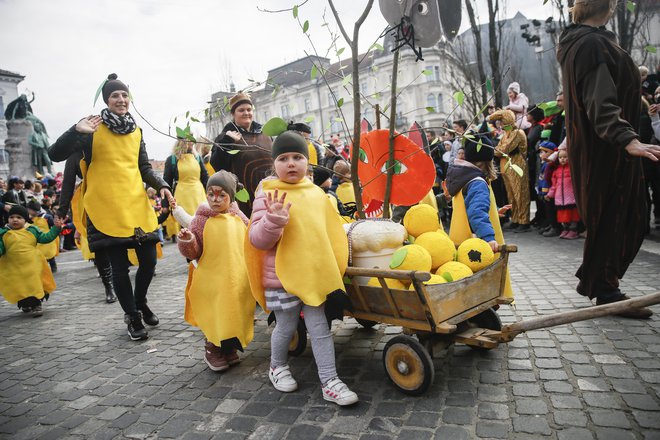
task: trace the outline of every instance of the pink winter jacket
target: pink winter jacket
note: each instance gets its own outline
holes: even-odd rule
[[[189,228],[193,235],[192,239],[187,241],[180,239],[177,242],[179,251],[182,255],[190,260],[196,260],[200,258],[203,252],[203,233],[206,221],[210,218],[214,217],[218,214],[210,208],[207,203],[203,203],[198,207],[197,211],[191,221]],[[239,216],[243,222],[247,225],[248,219],[238,207],[237,203],[233,202],[230,206],[229,211],[230,214]]]
[[[263,268],[262,281],[264,288],[271,289],[276,289],[284,287],[283,286],[276,274],[275,263],[277,244],[281,237],[285,226],[287,225],[289,218],[288,214],[284,216],[273,215],[267,211],[266,202],[266,194],[258,187],[253,204],[253,209],[251,217],[251,225],[248,232],[250,243],[256,248],[262,250],[267,251],[263,263]]]
[[[554,198],[556,206],[564,206],[575,205],[576,203],[573,186],[572,185],[572,179],[569,164],[564,165],[559,165],[554,171],[552,175],[552,180],[551,187],[547,195],[551,198]]]

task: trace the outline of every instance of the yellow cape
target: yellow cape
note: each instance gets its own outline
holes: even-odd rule
[[[218,347],[222,341],[236,337],[240,342],[242,347],[246,347],[253,338],[255,301],[250,289],[245,261],[243,244],[247,229],[240,217],[229,214],[221,214],[208,219],[205,224],[203,234],[203,252],[196,269],[191,263],[189,267],[189,282],[186,289],[186,304],[184,317],[187,322],[200,328],[208,340]]]
[[[460,190],[452,199],[453,210],[451,219],[449,236],[455,244],[457,246],[467,239],[474,237],[469,224],[463,194]],[[500,223],[495,196],[489,184],[490,200],[489,218],[495,233],[495,239],[499,245],[505,243]],[[513,298],[513,293],[511,285],[509,272],[507,267],[507,272],[503,296]]]
[[[38,243],[37,248],[43,255],[47,260],[56,257],[59,253],[60,237],[59,239],[59,235],[55,240],[49,243],[45,244]],[[36,217],[32,219],[34,225],[40,229],[44,233],[48,233],[50,229],[47,219],[40,217]]]
[[[348,242],[340,219],[329,200],[322,190],[307,179],[295,184],[289,184],[276,179],[261,181],[262,190],[266,193],[278,189],[280,194],[286,192],[286,202],[291,204],[289,220],[277,245],[276,258],[276,273],[285,290],[301,299],[305,305],[318,306],[325,302],[327,295],[337,290],[345,290],[343,278],[348,262]],[[250,284],[254,297],[266,311],[264,288],[262,283],[264,251],[256,249],[250,242],[248,233],[245,240],[245,254]]]

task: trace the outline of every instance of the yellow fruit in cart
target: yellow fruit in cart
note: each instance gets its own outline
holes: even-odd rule
[[[432,274],[430,280],[426,281],[423,282],[424,285],[434,285],[447,283],[447,282],[442,276],[434,274]],[[414,284],[411,283],[411,284],[408,289],[411,290],[415,290]]]
[[[440,223],[438,217],[438,211],[429,205],[423,204],[412,206],[405,215],[403,220],[403,224],[409,234],[415,238],[426,232],[437,231],[440,227]]]
[[[445,232],[443,228],[442,227],[438,229],[437,232],[441,234],[445,237],[449,239],[449,235]]]
[[[455,253],[456,249],[454,243],[445,235],[439,232],[426,232],[417,237],[414,244],[424,247],[430,254],[432,258],[432,270],[436,269],[446,262],[454,260]]]
[[[389,267],[392,269],[401,270],[412,270],[430,272],[432,265],[432,259],[430,253],[423,247],[415,244],[411,244],[402,247],[395,251],[391,258]]]
[[[454,261],[451,261],[444,264],[437,269],[436,274],[443,277],[449,282],[457,281],[463,278],[465,278],[473,275],[473,271],[469,267],[462,263]]]
[[[484,240],[477,238],[469,238],[459,245],[457,252],[457,261],[467,265],[474,273],[492,264],[495,258],[492,250],[489,244]]]
[[[400,280],[387,278],[385,280],[387,286],[391,289],[406,290],[406,287]],[[378,279],[374,277],[369,280],[367,285],[370,286],[377,287],[381,288],[382,287]]]

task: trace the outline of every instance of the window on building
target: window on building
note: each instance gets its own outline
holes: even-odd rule
[[[433,75],[434,79],[436,82],[440,81],[440,67],[438,66],[434,66],[433,73],[434,73]]]
[[[367,107],[364,111],[363,114],[363,118],[373,124],[375,122],[373,116],[374,116],[374,112],[372,108],[371,107]]]
[[[311,110],[311,99],[308,97],[304,99],[304,106],[305,112],[310,112]]]
[[[343,133],[343,127],[342,122],[343,121],[339,120],[339,115],[335,115],[335,116],[332,121],[331,126],[331,133]]]
[[[4,114],[5,110],[3,101],[3,97],[1,95],[0,97],[0,119],[4,119]]]
[[[281,112],[282,118],[286,119],[287,118],[289,117],[289,105],[287,104],[285,104],[281,106]]]
[[[445,111],[444,104],[444,99],[442,94],[438,94],[437,103],[437,111],[439,112],[443,112]]]
[[[360,92],[363,94],[361,95],[367,96],[368,94],[368,82],[366,81],[362,81],[360,84]]]
[[[335,101],[332,93],[329,92],[328,95],[328,106],[333,107],[335,105]]]
[[[438,106],[438,105],[435,94],[431,93],[427,95],[427,102],[426,106],[437,110]]]
[[[433,76],[434,75],[427,75],[426,78],[426,82],[432,82],[434,81]],[[433,66],[427,66],[426,65],[425,70],[432,72],[433,72]]]

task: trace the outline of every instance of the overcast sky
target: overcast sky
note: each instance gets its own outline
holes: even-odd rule
[[[263,82],[269,70],[304,56],[313,49],[289,12],[276,14],[260,12],[257,8],[274,10],[289,8],[295,3],[291,0],[0,0],[0,68],[25,75],[26,79],[19,85],[19,94],[28,90],[36,93],[33,111],[45,124],[52,141],[82,117],[100,111],[103,107],[102,98],[93,106],[94,93],[108,73],[115,72],[131,89],[137,109],[158,129],[166,131],[174,116],[202,112],[212,92],[224,89],[231,79],[239,89],[249,85],[248,78]],[[322,26],[324,11],[331,28],[336,26],[326,0],[309,0],[300,10],[299,17],[310,22],[310,34],[319,51],[328,47],[328,30]],[[150,157],[162,159],[169,155],[173,140],[150,129],[132,110],[143,131]],[[551,8],[542,6],[543,0],[508,0],[507,17],[519,11],[529,17],[545,18],[553,13]],[[359,38],[365,51],[386,26],[376,2]],[[362,0],[335,0],[343,21],[351,28],[366,2]],[[484,0],[479,0],[482,22],[488,16]],[[201,124],[193,130],[198,134],[205,134]]]

